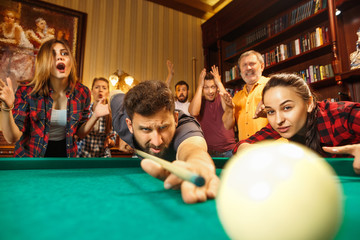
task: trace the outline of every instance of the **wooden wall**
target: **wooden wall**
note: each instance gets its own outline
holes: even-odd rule
[[[87,25],[83,75],[83,83],[89,86],[93,78],[101,76],[107,77],[117,69],[125,71],[140,81],[152,79],[165,80],[167,75],[166,60],[170,59],[175,64],[175,73],[174,80],[171,86],[174,90],[174,82],[184,80],[188,82],[192,92],[195,87],[192,82],[192,59],[196,58],[196,77],[203,67],[203,55],[201,33],[202,20],[144,0],[43,0],[46,2],[88,13]]]

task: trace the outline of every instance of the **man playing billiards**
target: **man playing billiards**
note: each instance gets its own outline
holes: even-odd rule
[[[164,82],[158,81],[145,81],[134,87],[126,94],[120,93],[113,96],[111,100],[111,108],[113,116],[113,125],[114,129],[124,141],[134,148],[142,150],[152,155],[172,161],[178,159],[171,164],[184,167],[204,177],[206,182],[204,187],[197,187],[192,183],[182,180],[165,170],[158,164],[148,159],[141,160],[141,166],[148,174],[159,179],[164,180],[164,187],[167,189],[180,189],[184,202],[189,203],[203,202],[210,198],[214,198],[216,194],[219,180],[215,173],[215,166],[210,156],[207,152],[207,146],[199,124],[193,117],[185,115],[182,111],[179,112],[175,111],[174,100],[173,94]]]

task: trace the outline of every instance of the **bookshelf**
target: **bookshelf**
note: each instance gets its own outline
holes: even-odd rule
[[[240,55],[244,52],[252,49],[262,53],[265,63],[264,76],[279,72],[298,72],[317,94],[320,99],[332,98],[338,100],[347,100],[360,101],[360,89],[360,74],[359,70],[350,70],[349,54],[355,51],[357,37],[356,32],[360,27],[360,0],[268,0],[266,4],[261,0],[252,0],[251,3],[235,0],[202,25],[205,62],[205,67],[209,69],[211,65],[218,65],[222,75],[222,80],[226,88],[236,90],[241,89],[244,83],[240,76],[237,61]],[[335,9],[341,10],[341,14],[335,17]]]

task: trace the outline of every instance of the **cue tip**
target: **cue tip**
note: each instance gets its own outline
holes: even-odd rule
[[[197,175],[199,176],[194,176],[191,180],[192,183],[199,187],[201,187],[205,185],[205,179],[201,176]]]

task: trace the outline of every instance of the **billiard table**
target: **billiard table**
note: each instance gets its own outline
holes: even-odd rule
[[[10,158],[0,158],[0,240],[28,239],[45,240],[98,239],[228,239],[217,216],[215,201],[211,200],[203,203],[188,205],[183,202],[179,191],[173,190],[164,190],[162,182],[144,173],[140,166],[140,160],[135,157],[130,158],[89,159],[69,159],[51,158],[47,159],[27,158],[20,159]],[[344,193],[344,221],[335,239],[354,239],[360,237],[360,177],[355,175],[352,168],[352,159],[326,159],[335,170],[342,185]],[[218,175],[227,159],[219,158],[214,158]]]

